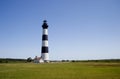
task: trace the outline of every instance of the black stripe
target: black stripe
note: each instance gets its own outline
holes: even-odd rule
[[[43,35],[42,38],[42,40],[48,40],[48,35]]]
[[[48,47],[42,47],[42,49],[41,53],[48,53]]]

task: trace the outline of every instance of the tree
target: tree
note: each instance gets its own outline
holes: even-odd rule
[[[30,56],[28,59],[27,57],[27,62],[31,62],[32,60],[32,58]]]

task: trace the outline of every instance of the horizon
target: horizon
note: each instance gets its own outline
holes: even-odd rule
[[[71,60],[67,59],[61,59],[57,60],[53,59],[54,60],[48,60],[51,61],[61,61],[65,60],[65,61],[69,60],[70,61],[74,60],[77,61],[89,61],[89,59],[87,60],[86,58],[85,60],[79,59],[80,60],[70,59]],[[18,59],[23,60],[27,60],[29,57],[27,58],[0,58],[1,59],[12,59],[15,60],[13,59],[17,60],[15,59],[20,60]],[[97,61],[102,60],[120,60],[120,58],[118,59],[90,59],[90,61],[94,60],[92,61],[97,60],[99,60]],[[31,59],[34,60],[34,58]],[[30,57],[30,58],[31,58],[32,57]]]

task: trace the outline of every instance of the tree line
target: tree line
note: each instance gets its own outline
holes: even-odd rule
[[[120,59],[102,59],[100,60],[50,60],[50,62],[120,62]],[[24,63],[33,62],[35,60],[30,57],[26,58],[28,59],[17,59],[13,58],[15,59],[11,58],[0,58],[0,63]]]

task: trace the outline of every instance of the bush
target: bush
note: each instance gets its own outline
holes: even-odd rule
[[[30,56],[28,59],[27,57],[27,62],[32,62],[32,58]]]

